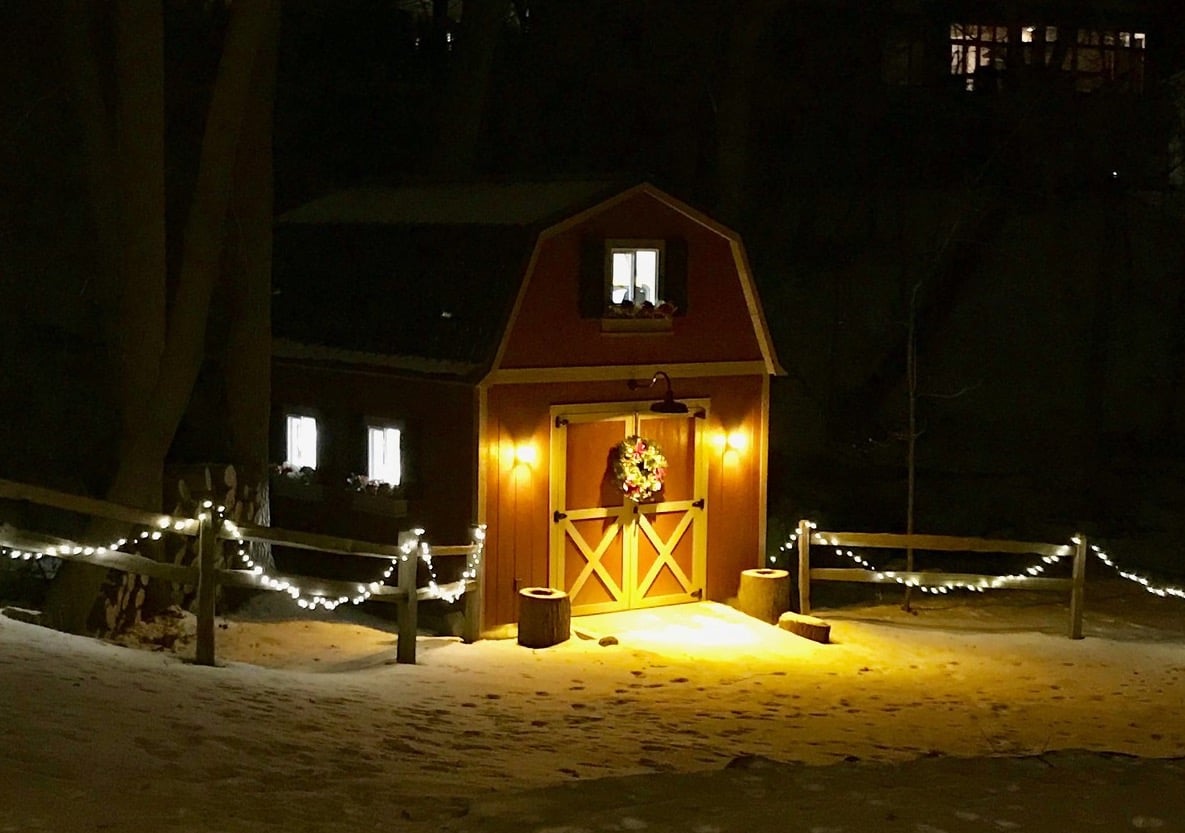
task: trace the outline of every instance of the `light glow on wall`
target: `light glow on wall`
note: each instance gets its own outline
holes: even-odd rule
[[[514,461],[516,465],[525,465],[532,468],[538,460],[538,450],[536,444],[530,441],[526,441],[515,446],[514,451]]]

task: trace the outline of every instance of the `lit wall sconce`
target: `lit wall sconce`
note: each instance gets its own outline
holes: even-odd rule
[[[514,450],[514,461],[516,465],[525,465],[532,468],[537,461],[538,457],[537,446],[532,442],[529,441],[517,444]]]
[[[730,451],[741,452],[745,451],[748,447],[749,442],[748,435],[741,431],[737,430],[729,433],[726,438],[726,449]]]

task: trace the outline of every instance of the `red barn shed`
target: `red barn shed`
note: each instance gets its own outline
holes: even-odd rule
[[[603,183],[517,183],[426,186],[336,194],[282,217],[277,233],[274,392],[277,458],[291,457],[299,419],[321,420],[315,469],[339,484],[374,460],[385,429],[403,468],[390,504],[400,526],[421,525],[439,543],[459,543],[467,521],[486,524],[483,625],[486,629],[517,621],[518,589],[546,585],[569,592],[574,615],[734,596],[742,570],[759,565],[764,552],[770,377],[781,373],[739,235],[648,183],[607,191]],[[646,454],[639,467],[621,456],[626,439]],[[277,523],[298,512],[278,498]]]

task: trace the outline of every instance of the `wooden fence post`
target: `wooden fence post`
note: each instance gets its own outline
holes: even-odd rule
[[[420,558],[418,545],[414,550],[401,556],[398,567],[398,585],[406,594],[405,598],[400,602],[397,615],[398,634],[397,641],[397,663],[416,664],[417,610],[417,571]]]
[[[1084,606],[1084,586],[1087,556],[1089,551],[1087,537],[1083,534],[1079,533],[1076,537],[1077,542],[1073,565],[1070,610],[1069,637],[1074,640],[1084,638],[1082,629]]]
[[[810,614],[810,557],[809,553],[811,528],[809,521],[801,519],[798,526],[798,546],[799,566],[798,573],[799,595],[799,612],[803,614]]]
[[[480,639],[482,606],[482,588],[484,577],[483,561],[484,549],[478,536],[484,534],[484,528],[474,533],[473,545],[476,549],[474,556],[466,560],[472,567],[473,574],[466,583],[462,640],[466,643],[474,643]]]
[[[215,666],[215,622],[217,587],[217,554],[219,543],[218,533],[222,522],[214,520],[212,510],[205,509],[199,515],[197,613],[195,664],[209,666]]]

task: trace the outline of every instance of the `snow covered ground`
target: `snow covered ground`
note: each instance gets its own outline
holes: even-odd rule
[[[0,831],[195,833],[253,831],[532,831],[671,830],[722,833],[737,831],[1037,831],[1185,829],[1185,721],[1185,603],[1109,585],[1088,587],[1086,640],[1066,639],[1064,604],[1055,596],[1006,593],[918,600],[916,617],[889,605],[820,611],[833,623],[833,645],[816,645],[711,603],[582,619],[582,628],[618,637],[617,646],[579,639],[536,652],[504,640],[465,645],[451,638],[421,637],[418,666],[394,665],[395,636],[385,623],[357,616],[235,619],[218,630],[219,668],[195,667],[185,619],[163,632],[174,650],[143,650],[160,633],[145,627],[135,649],[57,633],[0,616]]]

